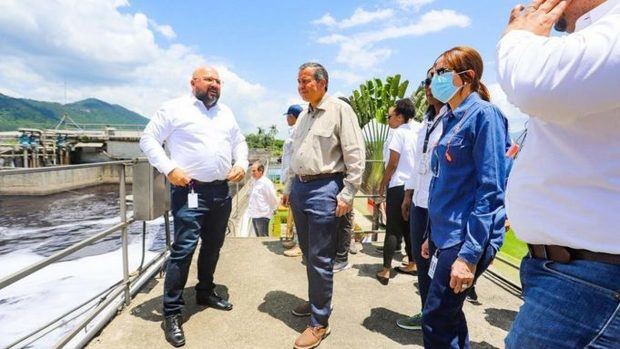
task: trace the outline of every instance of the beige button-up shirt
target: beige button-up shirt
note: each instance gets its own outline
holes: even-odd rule
[[[345,173],[344,188],[338,195],[338,199],[351,204],[355,194],[361,185],[365,162],[365,147],[361,132],[356,115],[350,105],[339,99],[326,94],[314,109],[310,107],[300,114],[293,136],[292,155],[289,168],[286,174],[286,186],[283,193],[289,194],[291,190],[292,180],[295,175],[312,175],[341,172]]]

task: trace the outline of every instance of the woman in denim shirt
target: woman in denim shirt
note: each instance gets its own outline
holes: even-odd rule
[[[490,103],[488,90],[480,81],[483,71],[483,62],[478,52],[470,47],[456,47],[443,53],[435,63],[435,74],[431,83],[433,97],[449,105],[449,111],[443,118],[443,133],[430,159],[433,176],[430,187],[429,205],[430,237],[437,249],[429,251],[426,242],[422,253],[432,260],[429,273],[432,279],[423,311],[423,331],[425,348],[469,348],[467,324],[462,309],[468,288],[472,287],[476,279],[489,265],[503,241],[505,216],[504,197],[506,178],[506,151],[510,144],[507,120],[497,106]]]

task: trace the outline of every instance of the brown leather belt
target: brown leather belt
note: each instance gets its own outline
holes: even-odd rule
[[[338,172],[334,173],[325,173],[313,175],[299,175],[297,176],[301,182],[306,183],[304,182],[309,182],[317,180],[322,179],[334,178],[343,174],[342,172]]]
[[[574,249],[566,247],[554,245],[538,245],[528,244],[528,248],[532,257],[542,259],[550,260],[561,263],[567,263],[573,260],[587,260],[611,264],[620,265],[620,255],[598,252],[594,252],[581,249]]]

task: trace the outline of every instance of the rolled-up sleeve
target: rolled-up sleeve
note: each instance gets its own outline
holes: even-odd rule
[[[506,119],[497,108],[488,107],[480,111],[486,115],[479,119],[476,138],[473,145],[473,157],[478,186],[476,191],[473,209],[467,221],[465,240],[459,252],[459,257],[472,264],[477,264],[493,232],[500,228],[503,229],[505,218],[504,195],[506,179],[506,158],[505,154],[507,141],[508,124]]]
[[[165,175],[169,174],[172,170],[179,166],[167,156],[162,146],[164,142],[168,137],[172,130],[166,108],[162,107],[148,123],[140,139],[140,148],[146,156],[150,163]]]
[[[525,30],[515,30],[508,33],[497,44],[497,59],[498,81],[511,103],[519,107],[522,112],[549,121],[559,122],[589,115],[601,111],[611,110],[620,106],[620,100],[616,86],[620,77],[620,21],[609,18],[598,22],[580,31],[561,37],[553,37],[539,36]]]
[[[361,130],[358,123],[356,115],[351,107],[347,106],[341,109],[340,141],[344,161],[346,169],[346,175],[344,179],[344,189],[338,194],[338,199],[346,202],[352,204],[355,195],[361,186],[365,159],[365,148]]]

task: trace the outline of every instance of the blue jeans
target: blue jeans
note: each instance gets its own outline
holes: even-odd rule
[[[257,237],[266,237],[270,234],[268,234],[268,229],[270,218],[261,217],[259,218],[252,218],[252,224]]]
[[[565,264],[541,259],[527,257],[522,260],[520,272],[523,289],[524,302],[505,341],[507,348],[568,349],[578,348],[599,349],[620,348],[620,265],[615,265],[583,260],[577,260]]]
[[[467,324],[462,308],[467,292],[455,294],[449,286],[451,267],[456,259],[461,248],[461,244],[448,248],[439,250],[437,266],[429,288],[423,312],[422,324],[424,348],[451,348],[470,349]],[[492,246],[488,245],[477,265],[474,281],[485,271],[494,257],[496,252]],[[436,252],[431,249],[431,253]]]
[[[310,326],[328,326],[328,320],[331,313],[331,303],[333,288],[333,267],[337,246],[337,231],[339,219],[335,215],[337,203],[337,196],[343,187],[342,175],[336,178],[322,179],[304,183],[295,178],[292,184],[290,200],[299,240],[299,245],[307,261],[306,265],[308,281],[308,292],[311,309]]]
[[[426,208],[414,206],[411,206],[409,218],[412,254],[417,266],[417,271],[418,287],[420,295],[422,307],[423,309],[426,300],[431,280],[428,274],[430,259],[426,259],[421,256],[421,247],[425,239],[428,222],[428,211]],[[431,240],[428,245],[432,244]]]
[[[187,281],[191,260],[200,237],[202,241],[198,259],[198,283],[196,287],[196,294],[210,295],[214,288],[213,277],[219,257],[220,249],[223,244],[228,220],[231,210],[231,199],[227,182],[217,185],[197,184],[193,187],[198,195],[198,208],[189,209],[187,204],[189,188],[172,187],[172,212],[174,219],[174,241],[171,247],[171,254],[166,269],[163,300],[164,315],[168,316],[181,313],[184,305],[182,294]]]

